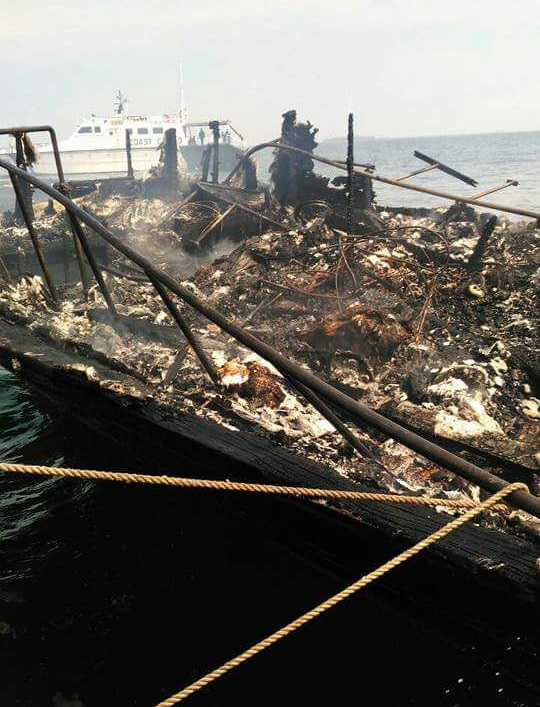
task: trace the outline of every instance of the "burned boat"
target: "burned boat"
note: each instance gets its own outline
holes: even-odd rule
[[[230,184],[194,184],[173,204],[137,197],[122,197],[99,204],[99,193],[78,204],[48,186],[46,191],[116,250],[105,268],[89,259],[98,285],[72,284],[56,298],[35,275],[6,285],[0,294],[2,362],[25,375],[52,403],[60,404],[86,423],[154,458],[189,462],[190,449],[209,449],[220,463],[209,474],[256,476],[291,485],[404,492],[435,497],[478,500],[483,492],[517,479],[526,482],[532,492],[519,495],[521,509],[486,517],[479,526],[467,527],[433,551],[431,558],[530,603],[537,590],[537,414],[535,363],[526,352],[532,347],[536,229],[532,225],[480,217],[460,204],[418,218],[363,208],[351,212],[343,183],[331,189],[297,163],[279,159],[275,171],[290,180],[292,166],[306,176],[300,189],[328,197],[295,204],[273,201],[267,191]],[[332,502],[332,507],[351,522],[368,523],[404,546],[447,523],[449,509]],[[209,210],[198,222],[201,234],[220,230],[231,213],[249,213],[241,246],[187,277],[181,270],[180,240],[196,244],[188,209],[205,209]],[[118,223],[121,211],[126,226],[109,230],[102,223]],[[501,250],[506,254],[502,265],[492,254]],[[369,187],[363,182],[362,194],[368,201]],[[11,166],[12,173],[24,180],[23,172]],[[158,212],[160,228],[151,230]]]

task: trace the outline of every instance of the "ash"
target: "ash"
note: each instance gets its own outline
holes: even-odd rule
[[[524,480],[538,490],[540,458],[538,451],[538,357],[534,354],[540,261],[539,230],[529,223],[501,219],[479,253],[479,239],[487,219],[470,209],[442,208],[422,217],[383,212],[370,219],[370,226],[351,236],[331,225],[331,220],[321,216],[308,220],[294,217],[291,209],[274,206],[271,215],[287,228],[245,238],[239,247],[227,237],[207,252],[191,253],[180,245],[177,231],[168,226],[156,227],[169,205],[159,199],[136,199],[117,196],[101,199],[92,194],[81,203],[185,286],[284,354],[383,414],[462,453],[510,481]],[[0,317],[21,323],[40,336],[88,356],[87,378],[93,378],[92,358],[147,383],[153,401],[171,417],[188,413],[212,420],[230,430],[248,430],[329,467],[337,473],[374,489],[455,498],[480,498],[480,490],[371,429],[353,430],[372,453],[370,457],[354,453],[335,428],[292,388],[270,364],[239,345],[180,301],[175,301],[217,369],[220,385],[213,385],[150,284],[104,274],[120,316],[109,316],[98,288],[93,286],[85,302],[80,283],[65,288],[60,309],[54,309],[40,276],[27,276],[1,285]],[[482,521],[520,532],[532,522],[523,512]],[[42,233],[66,238],[65,217],[57,213],[37,221]],[[3,232],[13,244],[27,235],[25,230],[4,224]],[[114,255],[112,265],[126,272],[134,270],[128,262]]]

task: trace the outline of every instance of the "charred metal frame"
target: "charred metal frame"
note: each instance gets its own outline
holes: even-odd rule
[[[100,288],[103,293],[107,304],[113,314],[115,310],[107,286],[91,253],[86,237],[74,215],[67,209],[82,286],[85,299],[87,299],[89,286],[83,256],[84,251]],[[22,214],[41,268],[54,302],[58,302],[58,295],[33,225],[31,216],[27,208],[16,175],[10,175],[18,204]],[[0,128],[0,135],[19,135],[37,132],[47,132],[50,138],[54,156],[60,192],[67,196],[69,195],[69,189],[66,183],[56,133],[52,126],[46,125],[32,125]]]
[[[144,271],[153,284],[160,283],[163,293],[168,290],[241,343],[271,363],[285,376],[309,390],[324,402],[358,423],[366,423],[437,464],[490,491],[495,492],[508,486],[508,482],[409,430],[347,395],[301,366],[290,360],[274,348],[256,337],[180,284],[172,277],[107,229],[103,224],[76,204],[67,196],[37,177],[0,158],[0,166],[13,175],[27,181],[63,205],[73,218],[79,219],[118,251]],[[507,497],[513,505],[540,517],[540,498],[526,491],[515,491]],[[529,212],[525,215],[540,216]],[[271,143],[264,146],[277,146]]]
[[[368,170],[355,168],[354,173],[369,179],[387,184],[453,201],[461,202],[492,210],[515,214],[535,219],[540,222],[540,212],[478,200],[478,198],[462,196],[423,186],[377,175]],[[243,162],[260,150],[270,148],[287,150],[308,156],[313,160],[341,170],[347,170],[347,165],[343,161],[331,160],[293,146],[281,143],[278,139],[256,145],[245,152],[243,157],[224,180],[223,184],[227,185],[242,166]]]

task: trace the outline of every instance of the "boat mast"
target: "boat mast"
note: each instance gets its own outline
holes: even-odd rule
[[[127,111],[128,101],[122,94],[119,89],[116,96],[116,101],[114,105],[115,107],[115,114],[120,115],[127,116]]]

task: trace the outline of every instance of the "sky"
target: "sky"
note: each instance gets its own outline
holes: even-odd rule
[[[28,0],[24,3],[0,0],[0,87],[2,124],[51,123],[66,138],[86,114],[110,115],[115,92],[120,88],[130,101],[130,114],[169,113],[179,108],[179,65],[183,64],[186,103],[191,119],[229,118],[251,144],[279,135],[281,113],[291,108],[320,128],[320,139],[345,135],[348,111],[355,112],[355,133],[383,137],[536,130],[540,128],[540,92],[538,88],[538,41],[540,26],[537,0],[326,0],[221,0],[149,0]]]

